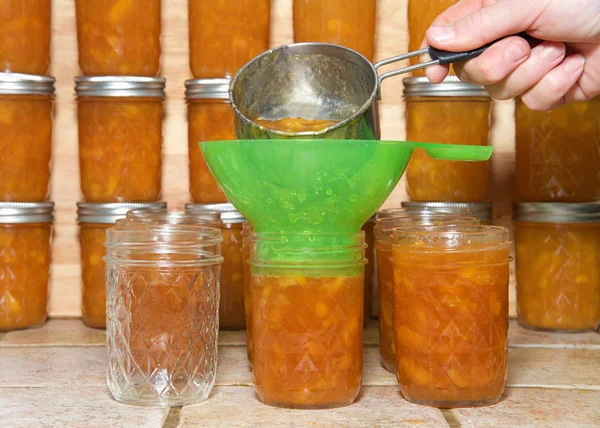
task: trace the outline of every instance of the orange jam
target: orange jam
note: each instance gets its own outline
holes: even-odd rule
[[[265,128],[277,131],[294,133],[305,132],[320,132],[340,122],[339,121],[320,119],[312,119],[308,120],[300,117],[298,118],[288,118],[278,119],[280,120],[256,119],[254,121],[255,123]]]
[[[326,408],[347,405],[354,401],[360,390],[362,369],[363,275],[342,277],[270,276],[252,274],[253,301],[252,320],[254,382],[257,394],[264,403],[280,407],[303,408]]]
[[[531,111],[518,99],[516,103],[515,121],[516,125],[516,181],[518,198],[522,201],[575,202],[584,202],[600,200],[600,132],[600,97],[587,102],[574,102],[547,112]]]
[[[219,79],[194,80],[186,82],[187,89],[188,115],[188,125],[190,192],[195,203],[222,203],[227,202],[227,198],[222,191],[212,175],[205,160],[199,143],[204,141],[227,140],[235,139],[234,114],[228,99],[227,84],[227,80]],[[223,87],[223,91],[218,94],[218,98],[202,98],[215,96],[215,93],[202,93],[204,89],[208,90],[212,87],[219,85]]]
[[[233,75],[244,65],[256,56],[269,48],[271,0],[189,0],[189,24],[190,67],[194,78],[219,78]]]
[[[319,42],[330,43],[344,46],[359,52],[370,61],[374,60],[377,0],[355,0],[351,2],[340,0],[293,0],[293,9],[294,39],[295,43],[304,42]]]
[[[0,4],[0,46],[0,71],[44,75],[48,73],[50,62],[51,16],[51,0],[3,0]]]
[[[75,0],[76,9],[79,64],[84,75],[92,76],[107,75],[155,76],[159,73],[161,48],[160,44],[161,24],[161,0]]]
[[[3,95],[0,91],[0,146],[0,201],[32,201],[41,202],[48,198],[51,172],[50,167],[52,147],[52,123],[53,101],[51,95]]]
[[[248,240],[248,236],[252,233],[252,229],[248,222],[244,222],[242,229],[242,250],[244,289],[244,303],[245,311],[246,331],[247,353],[248,360],[252,365],[253,357],[252,321],[252,310],[253,300],[252,298],[251,271],[249,262],[251,253],[251,246]]]
[[[409,52],[415,51],[420,49],[422,44],[425,39],[427,30],[438,16],[448,8],[460,0],[408,0],[408,18],[409,40]],[[415,76],[425,76],[425,70],[422,69],[411,72]],[[419,58],[410,58],[410,64],[414,65],[419,63]],[[454,74],[452,67],[450,67],[450,74]]]
[[[246,328],[245,310],[244,301],[244,270],[242,258],[242,223],[232,223],[228,224],[223,224],[222,230],[223,236],[223,241],[221,245],[221,252],[224,259],[221,269],[220,291],[219,322],[220,327],[226,329],[242,329]]]
[[[364,324],[367,325],[373,315],[373,289],[374,285],[376,264],[375,263],[375,251],[374,244],[375,246],[374,229],[374,220],[369,220],[362,228],[365,234],[365,242],[367,246],[365,250],[365,257],[367,260],[367,264],[365,265],[364,282]]]
[[[106,236],[106,229],[113,226],[113,224],[91,224],[81,225],[80,232],[81,264],[83,288],[82,289],[82,309],[83,321],[87,326],[104,328],[106,324],[106,294],[105,271],[103,259],[105,255],[105,249],[104,244]]]
[[[52,203],[38,203],[34,204],[10,203],[2,202],[0,206],[0,331],[6,331],[31,327],[41,326],[46,319],[51,257]]]
[[[161,195],[162,151],[162,131],[163,105],[161,96],[151,97],[118,96],[119,91],[112,92],[106,91],[111,96],[82,96],[78,90],[78,119],[80,172],[82,192],[86,202],[156,201]]]
[[[407,140],[414,141],[484,146],[488,145],[490,102],[485,90],[480,90],[480,97],[452,95],[454,91],[450,89],[446,92],[447,96],[423,96],[409,95],[412,86],[421,85],[425,87],[431,87],[426,78],[405,79],[406,114],[407,124]],[[485,199],[488,188],[488,162],[463,162],[434,160],[422,149],[415,149],[406,171],[407,191],[412,201],[422,201],[480,202]],[[446,78],[447,86],[451,84],[466,88],[472,88],[476,85],[454,82],[455,78]],[[419,88],[415,88],[415,93],[422,93]]]
[[[394,289],[394,327],[397,377],[403,396],[410,402],[448,408],[491,404],[497,402],[504,391],[507,365],[509,251],[508,229],[491,226],[461,226],[450,232],[446,225],[434,231],[423,228],[405,229],[393,237]]]

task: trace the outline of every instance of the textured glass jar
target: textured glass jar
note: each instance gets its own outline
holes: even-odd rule
[[[518,98],[515,106],[516,140],[516,183],[518,200],[525,202],[590,202],[600,200],[600,104],[600,97],[587,102],[574,102],[546,112],[529,110]]]
[[[378,280],[379,328],[379,344],[380,354],[383,366],[391,373],[396,373],[394,334],[393,278],[392,253],[392,244],[391,235],[395,227],[404,226],[449,225],[470,225],[479,224],[478,220],[469,213],[459,214],[461,213],[447,214],[428,211],[421,212],[409,212],[395,216],[378,218],[374,228],[375,232],[377,259]]]
[[[13,73],[0,73],[0,201],[25,202],[42,202],[48,198],[51,172],[52,133],[54,88],[55,79],[51,77]]]
[[[205,160],[199,143],[204,141],[225,140],[235,139],[234,113],[229,102],[229,79],[197,79],[186,81],[186,97],[188,108],[188,142],[190,189],[191,196],[195,203],[209,204],[229,202],[212,175]]]
[[[249,242],[249,238],[253,232],[252,226],[247,221],[242,224],[242,246],[244,278],[244,300],[246,323],[246,331],[247,357],[251,367],[252,366],[253,354],[252,323],[252,307],[253,303],[251,281],[251,271],[249,262],[251,253],[251,242]]]
[[[0,71],[4,72],[23,73],[42,75],[47,74],[50,66],[51,24],[51,0],[3,0],[0,4],[0,46]]]
[[[79,158],[81,189],[86,202],[146,202],[159,200],[161,192],[162,166],[162,133],[163,105],[165,80],[161,78],[106,76],[102,77],[79,77],[75,78],[78,103]]]
[[[0,331],[5,331],[40,326],[46,321],[51,255],[51,241],[53,214],[53,203],[20,203],[0,202]]]
[[[221,78],[227,76],[232,76],[244,65],[256,56],[269,48],[271,0],[189,0],[189,46],[190,66],[192,74],[195,78]]]
[[[118,219],[125,218],[128,211],[146,209],[166,209],[166,203],[162,202],[154,203],[77,203],[78,216],[81,263],[82,287],[82,313],[83,321],[88,327],[105,328],[106,324],[106,293],[105,270],[104,264],[106,229],[113,226]]]
[[[107,229],[106,242],[107,319],[108,385],[113,397],[120,402],[142,405],[178,406],[198,402],[207,398],[215,382],[217,358],[218,312],[221,232],[213,228],[174,224],[157,224],[151,222]]]
[[[440,84],[431,84],[426,77],[404,79],[404,93],[406,104],[406,122],[407,140],[413,141],[468,145],[487,146],[490,120],[490,97],[482,86],[460,82],[455,76],[449,76]],[[411,201],[476,202],[481,202],[485,199],[488,189],[488,162],[462,162],[434,160],[421,149],[415,149],[406,171],[407,191]]]
[[[293,9],[294,42],[319,42],[335,44],[345,46],[362,54],[370,61],[374,61],[377,0],[293,0]]]
[[[373,299],[374,287],[376,283],[376,271],[375,250],[374,246],[375,242],[374,233],[375,215],[361,228],[365,235],[365,242],[366,246],[365,253],[366,262],[364,276],[365,280],[364,285],[364,325],[368,324],[373,315]]]
[[[490,225],[492,221],[493,205],[491,202],[472,203],[464,202],[402,202],[401,205],[407,212],[425,212],[429,211],[438,214],[469,214],[479,220],[483,225]]]
[[[220,286],[219,321],[220,328],[237,330],[246,328],[244,296],[244,271],[242,247],[242,225],[246,220],[230,203],[225,204],[186,204],[186,212],[195,214],[210,213],[218,213],[217,227],[222,230],[223,240],[221,247],[221,253],[224,259],[221,267]]]
[[[528,328],[566,332],[595,331],[600,327],[600,203],[523,203],[515,205],[515,231],[517,298],[518,315],[520,324]]]
[[[271,234],[254,234],[247,238],[251,246],[249,263],[251,273],[250,286],[252,290],[252,335],[253,345],[252,363],[255,389],[262,402],[273,406],[291,408],[330,408],[348,405],[354,402],[360,390],[362,374],[363,304],[364,288],[364,233],[354,234],[319,235],[301,234],[290,234],[283,236]],[[295,243],[291,250],[288,245],[292,239]],[[307,242],[303,248],[300,242]]]
[[[445,408],[479,406],[497,403],[505,388],[508,353],[508,287],[510,255],[509,229],[496,226],[421,226],[421,227],[397,227],[391,235],[394,276],[394,326],[397,378],[403,395],[409,402]]]
[[[154,76],[158,75],[160,64],[161,0],[75,0],[79,61],[80,67],[84,75],[90,76],[111,75]]]

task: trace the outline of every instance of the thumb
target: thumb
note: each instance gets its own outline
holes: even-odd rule
[[[445,20],[436,19],[436,23],[427,30],[426,37],[430,45],[436,48],[456,52],[469,50],[477,48],[502,37],[525,31],[531,26],[542,12],[541,2],[535,1],[511,0],[498,0],[473,11],[448,24],[441,24]]]

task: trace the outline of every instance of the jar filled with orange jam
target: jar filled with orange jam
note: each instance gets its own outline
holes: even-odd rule
[[[424,212],[430,212],[438,214],[454,214],[463,215],[467,214],[478,219],[482,225],[491,225],[493,213],[493,204],[490,202],[472,203],[462,202],[402,202],[401,205],[406,211],[410,213],[415,212],[419,213]]]
[[[480,222],[469,213],[460,214],[458,213],[450,214],[424,210],[420,212],[408,212],[395,216],[378,218],[374,227],[375,232],[377,259],[377,268],[378,274],[377,279],[379,296],[379,345],[382,364],[386,370],[392,373],[396,373],[396,366],[394,336],[394,323],[392,249],[391,235],[394,228],[401,226],[442,225],[474,225]]]
[[[509,253],[509,229],[496,226],[450,226],[397,227],[392,234],[392,258],[394,273],[394,326],[397,378],[403,395],[409,402],[445,408],[490,405],[499,400],[505,388],[507,360]]]
[[[51,23],[51,0],[3,0],[0,4],[0,21],[2,25],[0,29],[0,72],[26,73],[43,75],[48,73],[50,65]]]
[[[490,120],[490,97],[482,86],[461,82],[455,76],[449,76],[440,84],[431,84],[427,78],[408,78],[404,80],[405,89],[407,140],[412,141],[487,146]],[[411,201],[476,202],[481,202],[485,199],[488,189],[488,162],[461,162],[434,160],[423,149],[415,149],[406,171],[407,191]]]
[[[252,325],[252,299],[251,274],[249,261],[251,252],[251,244],[249,241],[250,237],[253,233],[253,228],[247,221],[242,224],[242,252],[244,286],[244,301],[246,325],[246,333],[247,353],[248,361],[252,366],[253,354]]]
[[[160,224],[153,222],[137,222],[132,220],[107,230],[105,246],[107,301],[107,380],[109,389],[117,401],[139,405],[178,406],[198,402],[207,398],[215,382],[217,358],[219,275],[221,259],[220,253],[221,231],[215,228],[175,224]]]
[[[515,205],[515,230],[517,297],[518,316],[520,324],[527,328],[567,332],[596,331],[600,325],[600,203],[523,203]]]
[[[271,0],[189,0],[189,27],[190,67],[194,78],[221,78],[225,76],[232,76],[244,65],[252,59],[269,48]]]
[[[221,267],[220,288],[219,319],[219,325],[221,329],[241,330],[246,328],[246,322],[244,300],[244,272],[242,246],[242,225],[246,220],[230,203],[225,204],[186,204],[186,212],[200,214],[209,212],[218,214],[217,226],[221,229],[223,240],[221,246],[221,253],[224,259]]]
[[[161,49],[160,43],[161,29],[161,0],[75,0],[79,62],[80,67],[84,75],[91,76],[110,75],[157,76],[159,72]]]
[[[573,102],[547,112],[533,111],[523,104],[519,98],[516,102],[515,118],[516,128],[516,183],[518,200],[525,202],[590,202],[600,200],[600,126],[600,97],[587,102]]]
[[[258,233],[249,237],[252,298],[252,332],[253,348],[252,361],[255,390],[263,403],[273,406],[291,408],[330,408],[348,405],[354,402],[360,390],[362,373],[363,303],[364,289],[364,233],[355,234],[316,235],[308,234],[288,234],[284,236]]]
[[[408,19],[409,41],[409,53],[419,49],[425,39],[427,30],[438,16],[447,9],[460,0],[408,0]],[[425,76],[425,70],[422,69],[411,72],[415,76]],[[419,58],[410,58],[410,64],[415,65],[419,63]],[[450,74],[454,74],[453,68],[450,66]]]
[[[146,202],[159,200],[161,192],[162,166],[162,130],[164,90],[165,80],[161,78],[118,76],[104,76],[102,77],[79,77],[75,78],[78,103],[79,158],[81,189],[86,202]]]
[[[0,73],[0,201],[25,202],[42,202],[48,198],[51,172],[52,132],[54,88],[55,79],[51,77],[13,73]]]
[[[234,113],[229,100],[229,79],[197,79],[186,81],[186,98],[188,106],[188,141],[190,192],[193,200],[197,203],[208,204],[229,202],[212,175],[206,163],[199,143],[204,141],[227,140],[235,139]]]
[[[370,61],[374,61],[377,0],[293,0],[293,9],[294,42],[318,42],[335,44],[344,46],[356,51],[363,55]]]
[[[373,315],[373,300],[374,286],[376,283],[376,267],[374,246],[375,242],[374,233],[374,228],[376,216],[374,214],[368,222],[363,225],[362,230],[365,235],[365,242],[366,246],[365,253],[366,262],[364,276],[365,280],[364,287],[364,324],[367,325]]]
[[[40,326],[46,321],[51,255],[51,240],[54,203],[50,202],[37,203],[0,202],[0,332]]]
[[[166,203],[162,202],[154,203],[77,203],[81,262],[82,288],[82,311],[83,321],[88,327],[102,328],[106,327],[106,296],[105,269],[104,262],[106,229],[113,226],[117,220],[125,217],[129,210],[143,210],[166,209]]]

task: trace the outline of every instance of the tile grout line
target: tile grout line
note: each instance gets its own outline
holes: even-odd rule
[[[182,418],[181,414],[182,410],[182,406],[178,406],[174,407],[170,407],[167,413],[167,415],[161,428],[175,428],[179,427]]]
[[[442,415],[446,421],[447,425],[451,428],[460,428],[462,425],[457,417],[452,411],[451,409],[440,409]]]

